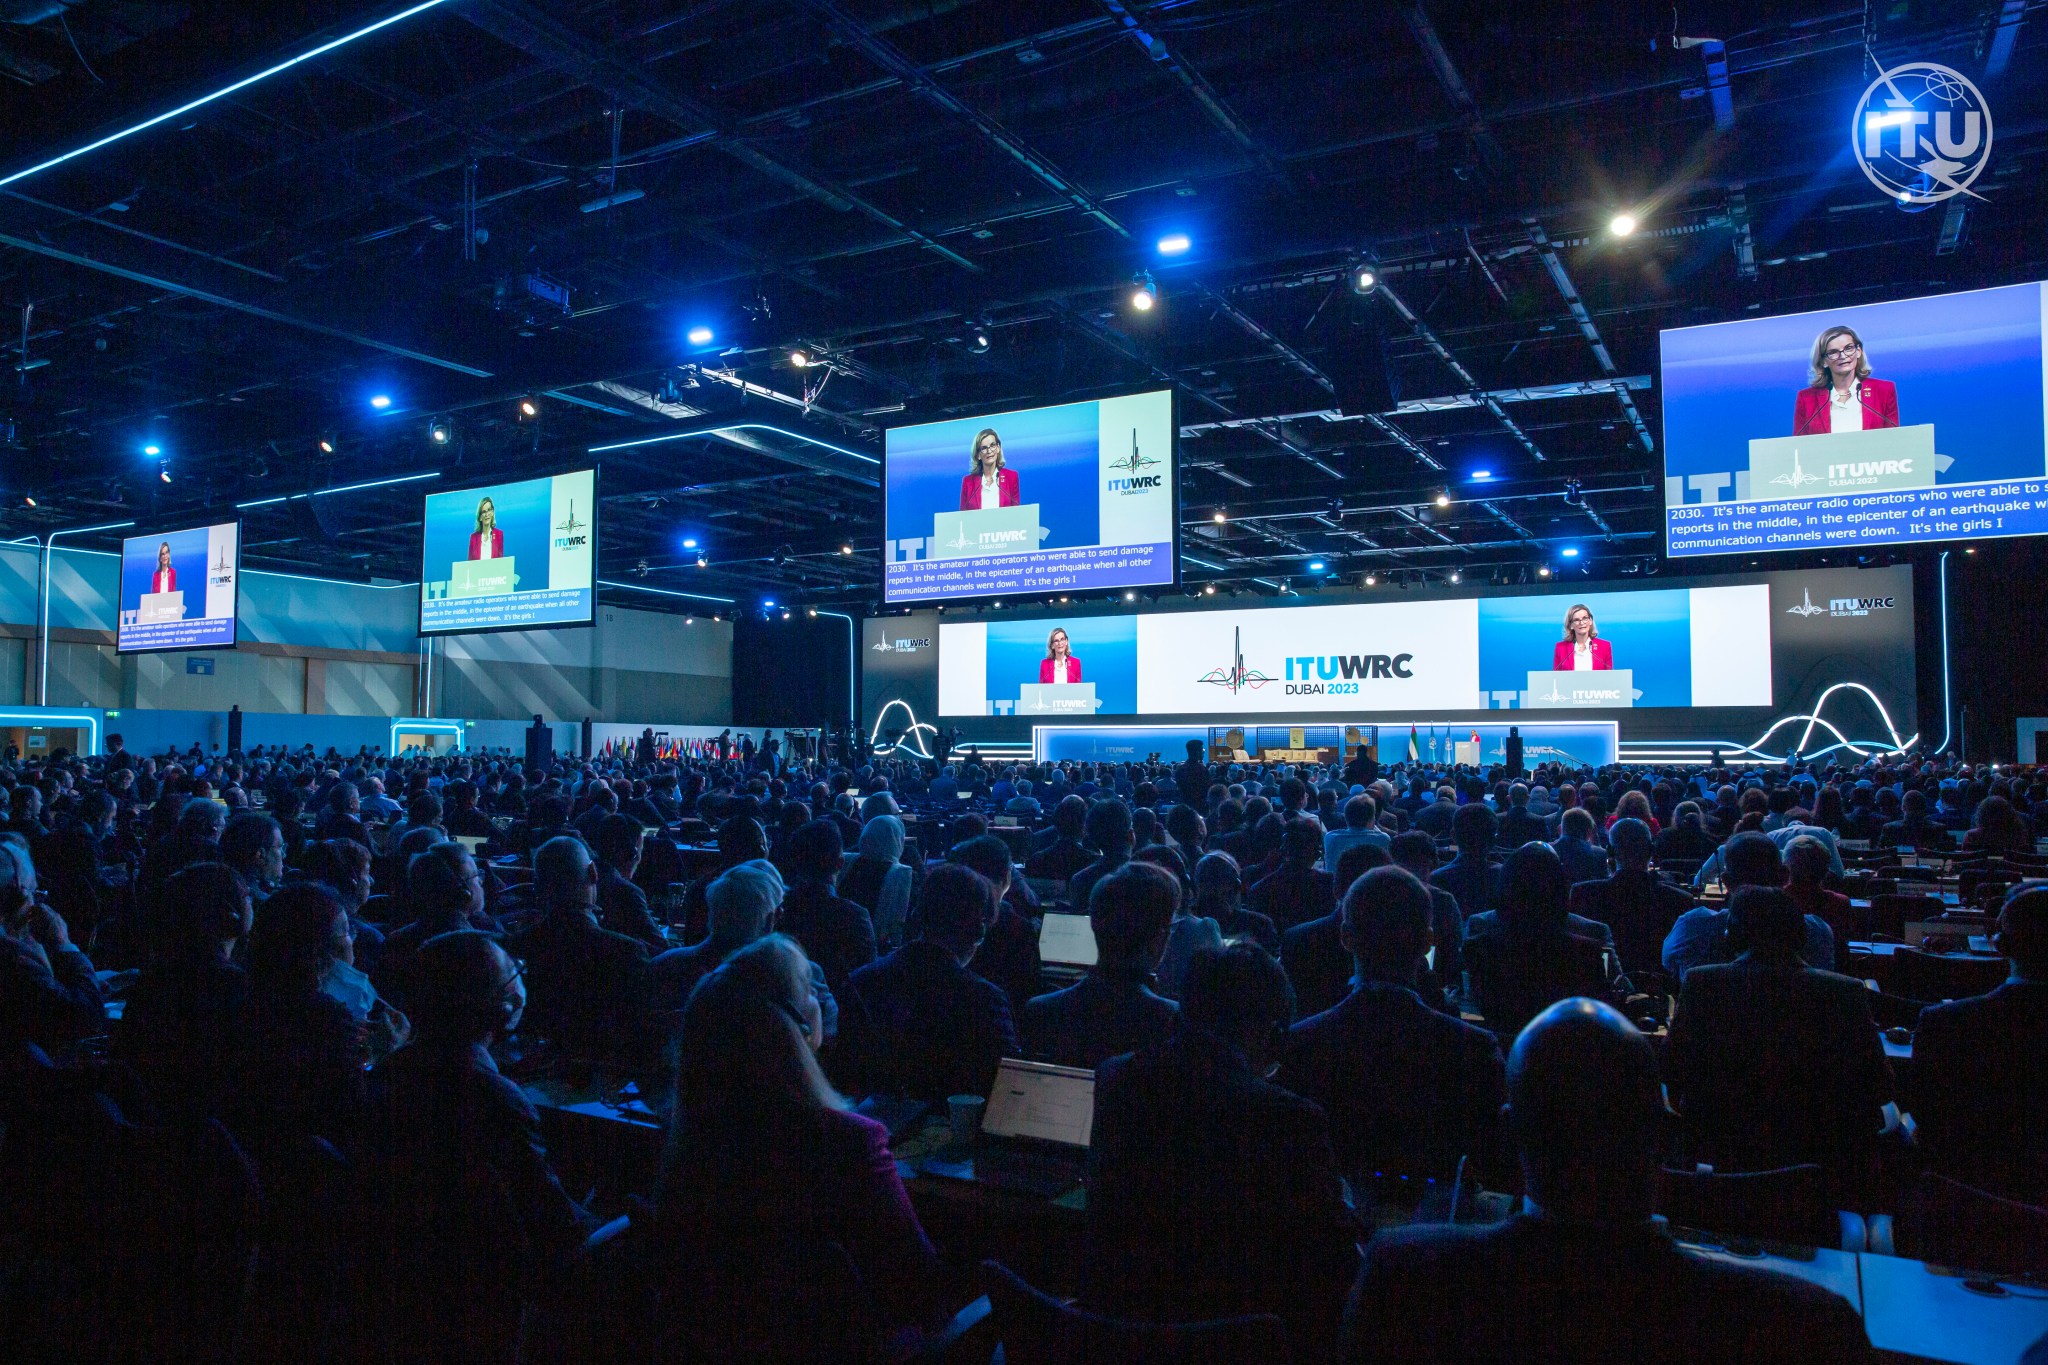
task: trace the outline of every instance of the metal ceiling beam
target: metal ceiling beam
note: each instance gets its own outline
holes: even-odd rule
[[[1547,456],[1491,395],[1430,328],[1386,282],[1382,281],[1375,292],[1376,296],[1384,298],[1420,339],[1470,391],[1477,401],[1476,405],[1487,409],[1507,432],[1538,462],[1546,462]]]
[[[1524,218],[1530,240],[1564,302],[1603,371],[1610,376],[1618,373],[1618,368],[1555,247],[1536,218]],[[1613,390],[1624,413],[1633,425],[1637,438],[1645,452],[1654,452],[1655,445],[1648,428],[1627,387],[1618,387]]]
[[[1484,168],[1490,172],[1499,170],[1505,160],[1499,145],[1478,108],[1477,100],[1464,80],[1422,3],[1418,1],[1404,6],[1403,15],[1442,91],[1456,108]]]
[[[620,57],[555,18],[546,8],[529,0],[472,0],[459,10],[471,23],[521,51],[558,68],[611,97],[681,127],[707,130],[710,144],[767,177],[841,212],[855,211],[962,268],[980,274],[981,266],[852,190],[835,183],[789,156],[767,152],[740,134],[737,121],[721,111],[672,90],[629,59]]]

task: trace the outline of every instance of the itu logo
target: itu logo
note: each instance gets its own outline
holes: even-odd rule
[[[1810,590],[1803,590],[1803,602],[1787,609],[1787,614],[1793,614],[1804,618],[1825,613],[1827,609],[1811,601]]]
[[[1901,204],[1930,205],[1961,194],[1983,199],[1969,188],[1988,164],[1993,138],[1992,117],[1984,96],[1967,77],[1949,67],[1932,62],[1912,62],[1882,72],[1858,101],[1852,121],[1851,142],[1858,162],[1873,185]]]
[[[1783,484],[1796,489],[1811,483],[1823,482],[1823,476],[1809,474],[1804,471],[1798,454],[1795,449],[1793,467],[1791,471],[1777,476],[1770,481],[1775,484]]]
[[[1255,669],[1245,667],[1241,646],[1241,629],[1234,630],[1233,663],[1227,668],[1214,668],[1198,678],[1198,682],[1224,687],[1235,696],[1248,686],[1255,690],[1275,680]]]
[[[569,503],[565,522],[555,525],[554,530],[560,533],[554,537],[553,543],[554,549],[568,549],[588,544],[588,537],[580,533],[587,529],[588,523],[576,519],[572,498]]]

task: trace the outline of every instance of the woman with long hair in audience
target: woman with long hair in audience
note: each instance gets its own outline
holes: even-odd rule
[[[2034,833],[2029,823],[2004,796],[1987,796],[1976,808],[1972,827],[1965,834],[1962,847],[1967,850],[1980,850],[1998,853],[2014,853],[2031,854],[2034,849]]]
[[[1669,859],[1704,861],[1712,856],[1719,844],[1705,828],[1703,810],[1696,801],[1681,801],[1674,809],[1672,823],[1655,836],[1653,843],[1653,855],[1660,860]]]
[[[673,1260],[677,1274],[656,1277],[680,1302],[664,1302],[660,1316],[681,1347],[715,1352],[715,1359],[871,1358],[890,1340],[912,1339],[935,1320],[937,1260],[903,1188],[884,1125],[851,1112],[816,1062],[823,1030],[808,961],[793,939],[773,933],[737,952],[698,985],[685,1008],[677,1050],[674,1112],[655,1200],[657,1261]]]
[[[1647,824],[1654,835],[1661,831],[1662,826],[1654,814],[1648,795],[1639,790],[1632,789],[1622,793],[1616,803],[1614,813],[1605,820],[1603,828],[1609,830],[1618,819],[1635,818]]]

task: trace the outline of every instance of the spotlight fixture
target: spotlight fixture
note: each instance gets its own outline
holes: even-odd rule
[[[707,558],[700,553],[695,560],[695,567],[702,569],[707,568]]]
[[[786,609],[781,612],[781,619],[785,621],[789,620],[792,614]]]
[[[1126,591],[1124,594],[1124,601],[1129,602],[1135,602],[1137,595],[1134,591]]]
[[[1449,575],[1449,582],[1454,585],[1461,583],[1461,574],[1457,571],[1452,571]]]
[[[1364,577],[1364,584],[1369,587],[1377,585],[1377,575],[1372,573],[1367,573]]]
[[[431,420],[428,427],[428,435],[431,442],[437,445],[448,445],[453,437],[452,424],[445,418],[438,417]]]
[[[1163,256],[1172,256],[1185,254],[1191,248],[1191,240],[1186,233],[1175,233],[1161,237],[1156,244],[1158,253]]]
[[[794,349],[789,356],[789,361],[792,367],[800,369],[809,367],[813,362],[808,352],[802,349]]]
[[[843,555],[850,555],[854,552],[851,544],[842,544],[839,552]]]
[[[31,494],[24,494],[23,501],[26,506],[33,508],[38,506],[36,498]]]
[[[1547,565],[1543,565],[1538,567],[1538,576],[1545,579],[1551,575],[1551,568]]]
[[[1319,573],[1324,571],[1326,566],[1323,560],[1318,559],[1309,561],[1306,568],[1311,572]]]
[[[818,615],[816,608],[808,608],[807,613],[808,617],[814,618]]]
[[[990,340],[986,330],[978,327],[972,329],[967,345],[968,351],[973,354],[984,354],[990,349]]]
[[[715,339],[715,333],[711,327],[703,325],[697,325],[690,328],[686,334],[686,340],[693,346],[704,346],[709,344]]]
[[[324,454],[334,454],[338,444],[337,437],[332,433],[323,433],[316,443],[319,451]]]
[[[1376,290],[1379,280],[1376,264],[1368,261],[1359,263],[1352,268],[1349,275],[1349,286],[1353,293],[1362,296],[1368,296]]]
[[[161,482],[168,484],[172,482],[172,476],[170,472],[167,460],[160,463],[159,470],[159,477]]]
[[[1634,233],[1639,226],[1637,218],[1631,214],[1625,212],[1616,214],[1610,221],[1609,230],[1614,237],[1626,237]]]
[[[1204,586],[1204,595],[1213,596],[1216,592],[1216,586],[1212,583]]]
[[[1434,501],[1434,505],[1439,508],[1448,508],[1452,502],[1448,492],[1439,492]]]
[[[147,457],[156,457],[161,456],[162,452],[161,447],[153,442],[142,447],[142,453]]]
[[[539,416],[540,409],[537,399],[531,396],[521,398],[518,404],[518,410],[521,420],[527,420]]]
[[[1220,525],[1226,523],[1227,519],[1225,511],[1219,507],[1213,514],[1212,518],[1213,522]]]
[[[1492,470],[1482,468],[1473,470],[1470,477],[1473,481],[1478,482],[1490,481],[1493,477]]]
[[[1130,306],[1136,311],[1143,312],[1151,310],[1157,301],[1157,286],[1149,272],[1141,272],[1132,278],[1129,299]]]
[[[695,537],[685,537],[682,542],[682,546],[687,550],[692,550],[698,548],[699,542]]]
[[[1566,546],[1560,552],[1561,556],[1565,558],[1577,558],[1580,554],[1579,548],[1574,546]]]
[[[391,407],[393,401],[390,396],[383,394],[372,395],[368,404],[377,411],[385,411]]]

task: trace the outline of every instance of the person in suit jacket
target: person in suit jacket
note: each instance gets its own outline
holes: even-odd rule
[[[1276,1313],[1288,1321],[1298,1343],[1329,1340],[1355,1261],[1357,1230],[1346,1213],[1323,1110],[1263,1078],[1280,1055],[1293,1005],[1284,972],[1262,948],[1243,943],[1195,954],[1190,965],[1179,1026],[1169,1036],[1136,1052],[1105,1060],[1097,1072],[1089,1199],[1090,1256],[1086,1258],[1083,1302],[1103,1312],[1154,1321],[1179,1321],[1247,1313]],[[1313,1358],[1297,1345],[1297,1359]]]
[[[646,893],[632,880],[644,853],[644,828],[636,818],[612,812],[599,819],[592,843],[600,863],[600,879],[596,903],[600,922],[605,929],[633,938],[646,945],[650,953],[661,953],[670,945],[651,915]]]
[[[1950,848],[1953,841],[1951,832],[1942,822],[1929,813],[1927,796],[1922,790],[1912,789],[1905,793],[1901,801],[1902,819],[1883,824],[1879,838],[1880,846],[1912,848],[1916,850]]]
[[[1339,1165],[1359,1189],[1374,1171],[1448,1178],[1462,1157],[1490,1147],[1503,1094],[1502,1059],[1493,1035],[1427,1004],[1417,986],[1431,941],[1431,891],[1409,871],[1391,866],[1371,869],[1349,887],[1341,912],[1341,945],[1356,970],[1341,1001],[1323,1012],[1307,1011],[1291,1031],[1278,1083],[1325,1108]]]
[[[1606,852],[1593,841],[1597,827],[1591,814],[1577,807],[1564,811],[1561,816],[1559,837],[1550,844],[1571,882],[1604,879],[1609,870]]]
[[[792,879],[781,907],[780,928],[802,946],[810,960],[821,968],[834,993],[843,995],[852,973],[876,959],[876,939],[867,908],[837,895],[833,885],[843,865],[844,847],[839,828],[833,821],[820,819],[805,823],[791,838],[787,858]]]
[[[1870,1348],[1857,1312],[1843,1297],[1788,1276],[1710,1261],[1682,1250],[1651,1218],[1662,1129],[1656,1060],[1648,1042],[1617,1011],[1588,999],[1572,999],[1553,1004],[1520,1034],[1508,1059],[1506,1121],[1521,1162],[1526,1197],[1520,1212],[1504,1222],[1476,1225],[1420,1224],[1383,1230],[1373,1239],[1346,1310],[1343,1360],[1437,1362],[1515,1360],[1625,1362],[1666,1356],[1682,1341],[1686,1359],[1728,1363],[1868,1360]]]
[[[1061,798],[1052,810],[1053,839],[1044,847],[1032,853],[1026,861],[1025,872],[1028,877],[1066,882],[1099,855],[1082,841],[1089,811],[1087,803],[1081,796],[1070,794]]]
[[[1286,822],[1281,842],[1280,865],[1262,879],[1253,882],[1246,897],[1249,908],[1270,918],[1281,930],[1329,915],[1335,908],[1337,888],[1332,873],[1315,866],[1322,855],[1324,835],[1321,823],[1311,816],[1296,816]]]
[[[1430,877],[1431,884],[1453,893],[1465,920],[1495,908],[1500,894],[1500,870],[1491,864],[1489,855],[1497,833],[1497,820],[1493,812],[1483,804],[1476,802],[1457,808],[1452,827],[1457,852],[1453,859],[1436,870]]]
[[[172,563],[168,542],[160,543],[157,558],[157,565],[152,575],[151,593],[156,594],[177,591],[177,575]]]
[[[959,843],[947,852],[947,861],[967,866],[989,881],[997,896],[997,910],[975,958],[976,974],[1003,990],[1015,1017],[1021,1017],[1025,1004],[1040,993],[1042,964],[1038,944],[1043,919],[1028,899],[1028,890],[1015,882],[1011,850],[1001,837],[983,835]]]
[[[540,920],[508,943],[509,952],[526,962],[529,999],[523,1035],[546,1040],[568,1057],[614,1058],[634,1043],[648,954],[645,943],[601,928],[594,910],[600,871],[582,840],[563,834],[547,841],[534,853],[535,895],[543,914]]]
[[[994,887],[968,867],[946,863],[928,873],[922,890],[923,937],[854,972],[850,979],[852,1002],[848,1031],[860,1076],[875,1090],[937,1101],[954,1094],[988,1094],[1000,1059],[1021,1055],[1012,1014],[1002,990],[968,969],[996,912]]]
[[[1281,939],[1281,961],[1295,990],[1298,1019],[1324,1012],[1345,997],[1353,987],[1354,958],[1343,937],[1344,912],[1342,902],[1328,915],[1288,929]],[[1346,849],[1334,867],[1336,887],[1349,888],[1368,872],[1392,861],[1383,849],[1368,845],[1355,845]]]
[[[706,893],[709,908],[707,937],[697,943],[670,949],[650,960],[642,974],[648,1015],[658,1032],[666,1036],[680,1026],[681,1016],[696,985],[736,952],[774,930],[786,892],[779,871],[766,859],[755,859],[726,870],[714,879]]]
[[[1175,1003],[1150,989],[1180,897],[1180,887],[1170,873],[1149,862],[1133,861],[1096,883],[1088,906],[1099,962],[1074,986],[1032,998],[1024,1007],[1023,1036],[1026,1051],[1032,1058],[1065,1066],[1094,1069],[1103,1059],[1150,1045],[1171,1032],[1179,1012]]]
[[[1080,683],[1083,679],[1082,665],[1078,657],[1072,654],[1067,632],[1061,627],[1055,627],[1049,635],[1046,656],[1040,661],[1038,681],[1042,684],[1067,683]]]
[[[1585,604],[1575,604],[1568,610],[1564,625],[1564,637],[1553,646],[1553,671],[1608,671],[1614,667],[1611,644],[1598,636],[1597,627],[1590,609]]]
[[[1497,834],[1500,843],[1507,847],[1517,847],[1528,842],[1540,842],[1549,838],[1549,823],[1539,815],[1531,811],[1529,804],[1529,790],[1526,784],[1518,782],[1511,785],[1508,792],[1509,810],[1500,816]]]
[[[1437,867],[1438,855],[1434,839],[1421,831],[1409,830],[1395,835],[1389,847],[1394,863],[1417,877],[1429,889],[1432,901],[1431,926],[1435,942],[1434,963],[1426,978],[1427,988],[1440,992],[1445,984],[1460,982],[1463,968],[1464,917],[1453,892],[1434,884],[1433,874]]]
[[[1838,325],[1824,329],[1814,343],[1810,359],[1809,382],[1796,396],[1792,435],[1805,436],[1899,427],[1900,419],[1896,387],[1889,381],[1873,378],[1870,361],[1857,333],[1852,328]]]
[[[1922,1146],[1936,1169],[1966,1183],[2036,1206],[2048,1205],[2048,883],[2031,882],[2010,893],[2002,907],[1995,943],[2011,962],[2011,978],[1987,995],[1932,1006],[1920,1014],[1915,1034],[1912,1108]]]
[[[416,1036],[376,1069],[365,1141],[366,1193],[373,1212],[367,1250],[377,1320],[388,1330],[392,1359],[423,1362],[452,1359],[510,1361],[515,1358],[523,1298],[565,1270],[596,1223],[564,1190],[550,1162],[537,1112],[516,1084],[499,1074],[489,1044],[518,1025],[527,1000],[520,969],[488,934],[462,929],[428,939],[414,957],[410,1003]]]
[[[487,495],[480,500],[476,516],[476,526],[469,538],[469,560],[501,559],[504,555],[504,537],[502,529],[496,524],[494,499]]]
[[[1569,903],[1574,914],[1608,927],[1623,971],[1661,970],[1662,943],[1679,917],[1692,908],[1692,898],[1683,891],[1661,882],[1651,870],[1652,834],[1641,820],[1622,819],[1609,828],[1609,838],[1618,869],[1611,877],[1578,883],[1572,886]]]
[[[1776,887],[1745,885],[1730,898],[1728,935],[1741,954],[1733,963],[1697,965],[1685,973],[1671,1027],[1667,1083],[1701,1159],[1734,1169],[1758,1170],[1814,1162],[1840,1173],[1859,1161],[1884,1125],[1883,1106],[1892,1098],[1892,1078],[1862,982],[1802,962],[1806,929],[1796,902]]]
[[[977,434],[972,451],[970,472],[962,478],[959,510],[964,511],[1019,506],[1021,501],[1018,475],[1006,467],[1001,439],[994,430],[984,428]]]
[[[1567,925],[1569,885],[1554,852],[1545,844],[1529,844],[1512,853],[1502,871],[1501,907],[1496,928],[1489,931],[1469,921],[1465,951],[1466,971],[1481,1014],[1497,1035],[1511,1037],[1551,1003],[1573,996],[1601,997],[1608,991],[1604,949],[1598,941],[1572,933]]]

